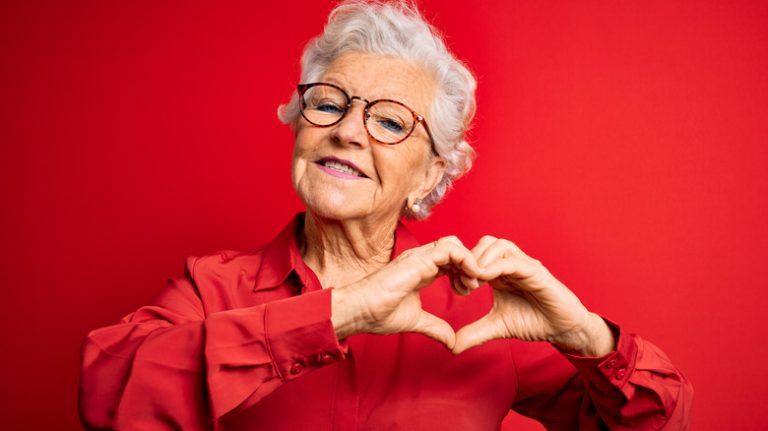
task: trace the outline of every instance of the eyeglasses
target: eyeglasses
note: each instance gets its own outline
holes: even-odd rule
[[[363,122],[368,135],[374,140],[380,143],[390,145],[401,143],[410,136],[420,122],[423,125],[429,137],[434,152],[434,141],[423,117],[402,103],[394,100],[382,99],[371,101],[358,96],[350,96],[342,89],[334,84],[324,83],[298,84],[298,91],[302,116],[310,123],[319,127],[328,127],[336,124],[341,121],[352,106],[352,100],[357,99],[366,103],[363,113]]]

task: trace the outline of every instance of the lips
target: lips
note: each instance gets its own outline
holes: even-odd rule
[[[365,178],[369,178],[362,172],[362,170],[350,161],[341,159],[331,156],[327,157],[324,157],[316,161],[317,164],[341,173]]]

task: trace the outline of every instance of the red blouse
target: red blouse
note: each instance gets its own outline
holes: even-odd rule
[[[553,430],[634,429],[688,429],[692,392],[690,384],[658,348],[638,336],[620,331],[611,323],[618,336],[617,351],[598,359],[567,355],[547,343],[497,339],[454,357],[444,346],[420,334],[373,335],[360,333],[339,342],[331,323],[331,289],[323,289],[314,273],[302,262],[296,239],[304,217],[299,213],[270,244],[245,252],[223,251],[215,255],[187,258],[185,275],[170,280],[153,305],[142,307],[115,325],[91,331],[83,344],[79,410],[86,429],[155,430],[310,430],[497,430],[510,409],[534,418]],[[483,316],[491,306],[492,294],[487,285],[468,297],[455,295],[443,277],[420,292],[424,309],[443,318],[457,329]],[[394,256],[419,244],[402,224],[396,230]]]

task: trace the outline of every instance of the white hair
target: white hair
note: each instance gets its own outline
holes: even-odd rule
[[[466,66],[450,53],[438,31],[423,18],[414,4],[408,0],[386,1],[358,0],[343,1],[331,11],[323,33],[310,41],[304,49],[301,62],[301,82],[307,83],[319,81],[334,60],[343,54],[350,52],[376,54],[401,58],[417,65],[433,76],[437,84],[434,99],[426,115],[437,153],[446,161],[446,171],[436,187],[420,203],[420,210],[416,212],[405,210],[404,215],[409,218],[422,219],[428,216],[433,206],[442,199],[455,180],[470,169],[475,153],[465,138],[475,112],[475,98],[476,80]],[[289,103],[278,108],[278,116],[283,123],[294,124],[301,118],[298,96],[295,91]]]

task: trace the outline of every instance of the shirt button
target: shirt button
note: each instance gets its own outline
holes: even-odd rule
[[[303,369],[303,367],[298,363],[294,363],[290,369],[290,371],[289,369],[290,374],[295,375],[299,374]]]
[[[327,365],[333,362],[333,360],[334,360],[332,356],[326,353],[319,355],[319,358],[318,362],[322,365]]]
[[[616,364],[616,360],[615,359],[611,359],[605,364],[605,368],[609,369],[613,368]]]
[[[624,368],[620,368],[618,369],[617,370],[615,376],[617,380],[620,380],[624,378],[626,374],[626,369]]]

